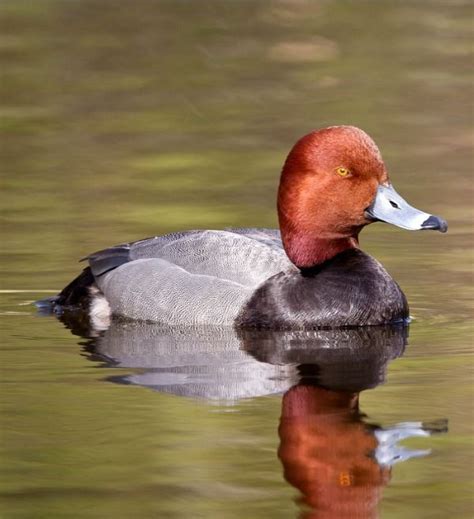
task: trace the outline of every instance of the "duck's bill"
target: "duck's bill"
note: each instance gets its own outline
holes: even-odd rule
[[[411,230],[438,230],[443,233],[447,231],[448,227],[447,222],[441,218],[421,211],[409,205],[395,190],[391,185],[380,185],[372,203],[366,210],[366,216],[373,221],[381,221],[392,224],[404,229]]]

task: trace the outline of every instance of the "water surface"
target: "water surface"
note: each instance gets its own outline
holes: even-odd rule
[[[4,1],[0,8],[5,22],[0,41],[4,70],[1,111],[3,188],[1,330],[2,367],[1,480],[2,517],[217,517],[337,517],[323,514],[318,492],[331,496],[328,507],[345,501],[339,492],[353,488],[350,467],[364,467],[367,492],[382,518],[472,518],[472,298],[472,82],[469,34],[473,11],[469,1],[286,1],[200,2],[198,8],[186,1]],[[407,232],[376,223],[362,233],[362,246],[382,262],[406,292],[413,317],[407,344],[392,350],[385,337],[381,355],[366,356],[366,372],[348,353],[330,361],[315,347],[318,358],[283,357],[285,339],[252,339],[252,348],[242,349],[242,338],[215,331],[210,338],[172,340],[157,332],[97,343],[75,335],[52,317],[39,317],[29,303],[63,287],[81,269],[76,260],[107,245],[181,229],[235,226],[276,226],[274,203],[279,169],[292,143],[315,127],[349,123],[362,127],[377,140],[395,186],[412,204],[449,220],[449,234]],[[408,438],[392,445],[387,458],[373,458],[379,443],[374,431],[397,431],[405,421],[437,434]],[[308,445],[309,456],[299,456],[291,439],[300,434],[312,441],[333,436],[334,442]],[[421,455],[383,465],[400,446]],[[353,387],[334,386],[338,372],[357,382]],[[337,467],[336,486],[327,481],[323,467]],[[308,469],[308,488],[296,480]],[[343,344],[360,344],[351,336]]]

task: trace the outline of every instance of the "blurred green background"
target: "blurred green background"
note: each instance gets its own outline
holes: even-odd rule
[[[284,481],[276,453],[280,396],[239,402],[231,410],[134,387],[112,385],[102,379],[121,370],[101,368],[83,356],[76,340],[53,319],[38,319],[28,302],[41,296],[39,290],[59,290],[79,271],[78,258],[109,245],[180,229],[238,226],[276,227],[275,196],[281,163],[296,139],[314,128],[337,124],[354,124],[366,130],[379,144],[397,190],[418,208],[445,217],[451,225],[448,234],[407,232],[377,224],[363,231],[361,245],[383,263],[406,292],[414,319],[407,356],[391,364],[389,384],[363,395],[363,410],[380,422],[448,417],[451,433],[429,441],[433,456],[396,466],[382,504],[382,518],[472,517],[472,497],[466,485],[472,479],[472,335],[473,153],[472,2],[460,0],[442,1],[335,0],[221,1],[3,0],[0,6],[3,25],[1,37],[2,224],[1,325],[2,414],[1,441],[3,517],[242,517],[242,505],[248,517],[291,517],[297,515],[296,492]]]

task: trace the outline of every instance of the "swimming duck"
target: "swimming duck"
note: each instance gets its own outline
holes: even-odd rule
[[[263,228],[185,231],[122,244],[94,253],[87,257],[89,266],[58,295],[50,301],[57,313],[68,311],[87,311],[93,321],[107,324],[111,316],[163,323],[167,325],[232,325],[240,328],[303,329],[375,325],[406,320],[409,314],[406,298],[400,288],[379,262],[359,248],[358,236],[363,227],[375,221],[383,221],[408,230],[434,229],[445,233],[448,225],[444,220],[411,207],[393,188],[377,145],[364,131],[352,126],[334,126],[311,132],[297,141],[284,163],[278,193],[279,230]]]

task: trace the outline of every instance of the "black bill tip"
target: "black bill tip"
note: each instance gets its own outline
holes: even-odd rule
[[[444,233],[448,230],[448,226],[447,222],[443,219],[439,217],[435,216],[432,215],[423,222],[421,226],[421,229],[425,230],[438,230],[443,233]]]

